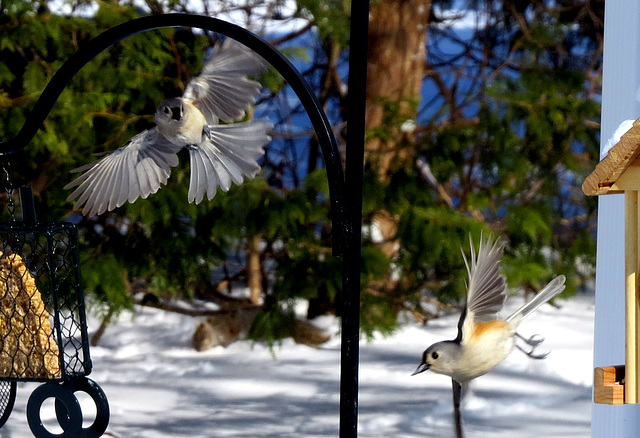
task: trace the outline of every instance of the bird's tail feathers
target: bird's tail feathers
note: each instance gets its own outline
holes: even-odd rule
[[[507,318],[507,322],[516,318],[523,319],[540,307],[542,305],[560,293],[565,289],[565,282],[566,278],[564,275],[560,275],[547,284],[543,289],[538,292],[531,300],[515,311],[512,315]]]
[[[270,140],[268,132],[272,125],[263,119],[253,122],[223,125],[214,125],[208,126],[207,133],[203,136],[203,140],[198,146],[189,146],[191,175],[188,196],[188,202],[200,203],[206,193],[208,199],[213,199],[218,187],[227,192],[233,183],[240,184],[246,178],[254,177],[261,170],[257,160],[264,155],[264,147]]]

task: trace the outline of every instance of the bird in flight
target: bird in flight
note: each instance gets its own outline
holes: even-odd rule
[[[452,377],[454,413],[454,425],[457,438],[463,438],[461,410],[462,389],[472,380],[488,372],[500,363],[517,347],[533,359],[543,359],[547,354],[536,354],[535,349],[544,340],[536,335],[526,339],[516,332],[522,320],[565,289],[565,275],[558,275],[531,299],[505,319],[499,318],[497,314],[503,307],[506,297],[506,282],[500,271],[500,263],[504,249],[499,239],[485,239],[481,237],[477,256],[470,236],[471,256],[470,263],[463,254],[468,276],[467,302],[458,322],[458,333],[455,339],[435,343],[426,349],[423,353],[421,362],[413,375],[429,370]],[[516,338],[520,338],[533,349],[526,351],[516,344]]]
[[[273,125],[263,120],[239,123],[260,92],[261,84],[247,77],[266,71],[266,64],[259,56],[242,44],[228,38],[224,42],[215,46],[211,59],[200,74],[189,82],[182,96],[168,99],[160,104],[155,114],[155,126],[132,137],[127,144],[95,161],[71,171],[82,174],[65,186],[65,189],[76,189],[68,196],[67,201],[75,201],[74,209],[80,209],[85,216],[98,215],[157,192],[162,185],[166,184],[172,168],[179,164],[177,153],[185,147],[190,153],[190,182],[187,201],[199,204],[205,196],[211,201],[219,188],[227,192],[232,184],[241,184],[244,178],[253,178],[261,170],[257,160],[264,155],[264,146],[271,140],[267,132]]]
[[[502,309],[506,296],[506,285],[504,277],[500,273],[499,266],[503,251],[503,247],[498,238],[493,242],[491,236],[488,240],[481,239],[477,257],[471,241],[471,258],[470,263],[463,254],[469,277],[467,301],[458,323],[458,335],[455,340],[437,342],[424,351],[421,362],[414,375],[428,370],[450,376],[456,381],[463,384],[490,371],[507,357],[516,345],[516,338],[522,339],[535,349],[543,340],[535,336],[527,339],[517,333],[518,326],[522,320],[565,289],[565,275],[560,275],[551,281],[529,301],[505,319],[498,318],[497,313]],[[528,355],[533,358],[542,358],[545,356],[536,356],[532,350]]]

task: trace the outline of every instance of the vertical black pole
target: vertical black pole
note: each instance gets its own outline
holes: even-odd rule
[[[461,406],[462,392],[462,387],[460,383],[453,379],[452,380],[453,397],[454,415],[454,427],[456,435],[455,434],[456,438],[464,438],[462,422]]]
[[[368,26],[369,20],[369,0],[351,0],[351,24],[350,31],[347,132],[345,183],[345,198],[346,212],[345,229],[347,237],[346,247],[343,257],[343,298],[342,321],[341,376],[340,387],[341,394],[340,405],[340,438],[357,438],[358,400],[359,333],[360,325],[360,273],[363,171],[364,149]]]
[[[35,225],[37,221],[35,211],[34,200],[31,186],[24,185],[19,188],[23,217],[23,221],[25,225],[30,226]]]

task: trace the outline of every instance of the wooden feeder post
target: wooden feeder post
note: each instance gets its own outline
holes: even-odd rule
[[[583,192],[587,195],[619,194],[624,193],[625,201],[625,366],[597,367],[594,374],[594,399],[595,403],[614,404],[634,404],[640,402],[640,337],[638,333],[640,326],[640,231],[640,118],[632,126],[611,149],[608,154],[596,167],[583,184]]]
[[[625,318],[625,403],[638,403],[638,397],[638,332],[638,247],[638,209],[639,205],[638,198],[639,190],[625,190]]]

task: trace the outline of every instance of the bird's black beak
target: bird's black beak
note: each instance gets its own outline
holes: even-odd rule
[[[172,119],[176,120],[180,120],[181,118],[181,107],[179,106],[175,107],[172,107],[171,109],[172,115]]]
[[[425,363],[423,363],[419,365],[416,370],[412,375],[413,376],[421,373],[428,370],[430,367],[430,365]]]

